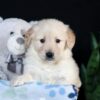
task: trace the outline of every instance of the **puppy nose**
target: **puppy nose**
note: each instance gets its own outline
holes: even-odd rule
[[[50,52],[48,52],[47,51],[46,56],[48,59],[52,59],[54,57],[54,53]]]
[[[17,40],[16,40],[18,44],[24,44],[24,39],[20,37],[21,38],[17,38]]]

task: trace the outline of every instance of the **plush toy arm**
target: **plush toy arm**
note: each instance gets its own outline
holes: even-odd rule
[[[7,76],[6,75],[3,71],[1,65],[0,67],[0,79],[5,80],[7,80]]]

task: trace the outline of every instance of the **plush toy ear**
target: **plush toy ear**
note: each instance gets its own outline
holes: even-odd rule
[[[33,31],[34,33],[32,26],[29,30],[24,33],[25,42],[26,50],[28,48],[31,42],[33,35],[32,37]]]
[[[74,47],[75,43],[75,35],[71,28],[67,25],[66,24],[67,32],[67,38],[66,47],[70,48],[71,49]]]
[[[0,17],[0,23],[3,22],[3,19],[4,18]]]

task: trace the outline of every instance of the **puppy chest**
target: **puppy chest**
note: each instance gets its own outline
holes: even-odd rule
[[[55,70],[57,71],[53,70],[42,70],[44,69],[41,70],[36,72],[36,75],[39,79],[40,80],[44,82],[56,83],[60,83],[65,80],[66,80],[66,74],[65,74],[60,70]]]

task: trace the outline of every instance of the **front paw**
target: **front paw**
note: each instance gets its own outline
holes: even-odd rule
[[[29,82],[33,82],[33,79],[31,75],[21,75],[23,76],[19,76],[14,79],[11,80],[11,85],[14,86],[19,86]]]

